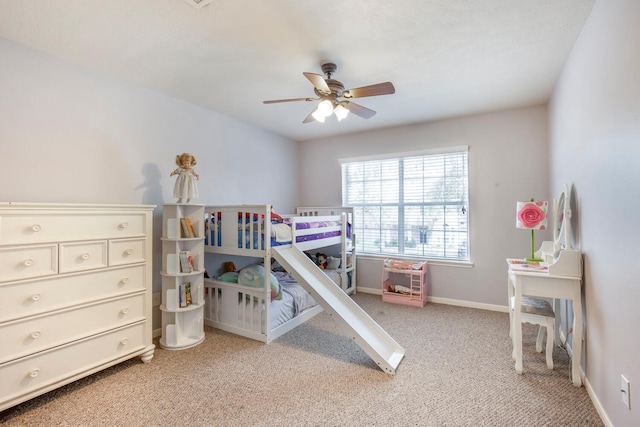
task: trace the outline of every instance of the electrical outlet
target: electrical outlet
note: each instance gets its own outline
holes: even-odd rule
[[[623,403],[627,406],[628,409],[630,409],[630,384],[628,380],[626,379],[624,375],[621,375],[621,395]]]
[[[161,303],[161,293],[153,293],[152,296],[152,306],[159,306]]]

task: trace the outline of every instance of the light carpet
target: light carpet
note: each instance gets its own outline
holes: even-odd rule
[[[340,329],[338,322],[326,313],[319,315],[270,344],[264,344],[206,327],[206,340],[194,348],[172,352],[157,347],[152,362],[144,365],[136,358],[1,412],[0,422],[8,426],[383,426],[599,426],[603,425],[584,387],[575,388],[569,380],[569,358],[563,348],[554,349],[554,370],[547,370],[544,353],[535,353],[536,328],[524,325],[524,375],[516,375],[512,361],[508,314],[431,303],[419,308],[383,303],[378,295],[356,294],[353,299],[407,351],[394,377],[386,374]]]

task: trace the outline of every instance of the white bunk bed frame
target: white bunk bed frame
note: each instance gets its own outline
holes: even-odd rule
[[[271,205],[240,205],[224,206],[206,205],[205,210],[205,218],[207,225],[204,253],[210,253],[258,258],[262,258],[266,271],[264,285],[259,288],[252,288],[234,283],[222,282],[212,278],[204,280],[205,296],[204,322],[206,325],[262,342],[269,343],[323,311],[320,304],[310,308],[275,328],[270,326],[270,268],[272,256],[271,237]],[[350,245],[355,246],[352,233],[351,240],[347,242],[347,230],[349,222],[353,231],[353,208],[337,207],[335,208],[297,208],[297,215],[281,215],[291,220],[292,244],[278,247],[294,246],[303,251],[337,245],[341,245],[341,281],[348,280],[347,274],[351,273],[351,289],[355,291],[355,250],[351,259],[351,267],[347,270],[347,256]],[[339,221],[339,224],[331,227],[298,229],[295,224],[309,222],[309,216],[313,216],[315,221]],[[298,236],[313,234],[320,232],[340,231],[340,235],[314,240],[296,242]],[[264,314],[260,313],[263,306]],[[239,214],[242,219],[238,222]]]
[[[347,234],[344,230],[342,234],[347,238],[341,239],[340,246],[340,255],[341,261],[340,268],[341,284],[346,293],[350,295],[356,293],[356,253],[355,249],[356,245],[354,229],[354,211],[352,207],[297,207],[297,214],[304,217],[309,216],[337,216],[346,215],[347,224],[350,226],[350,234]]]

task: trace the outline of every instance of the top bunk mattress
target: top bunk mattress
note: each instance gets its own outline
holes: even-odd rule
[[[268,241],[270,246],[278,246],[295,244],[342,237],[342,220],[310,217],[287,217],[276,220],[271,220],[269,226],[265,225],[264,214],[236,212],[232,215],[228,212],[208,212],[205,221],[205,246],[209,247],[232,248],[262,250],[266,249],[265,237]],[[351,232],[350,224],[346,223],[347,238]]]

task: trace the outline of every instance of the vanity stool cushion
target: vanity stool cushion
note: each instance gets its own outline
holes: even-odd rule
[[[542,316],[551,317],[555,317],[555,314],[549,302],[543,299],[533,297],[529,297],[523,296],[521,302],[521,312],[524,313],[537,315]],[[512,310],[514,305],[514,301],[512,301]]]

